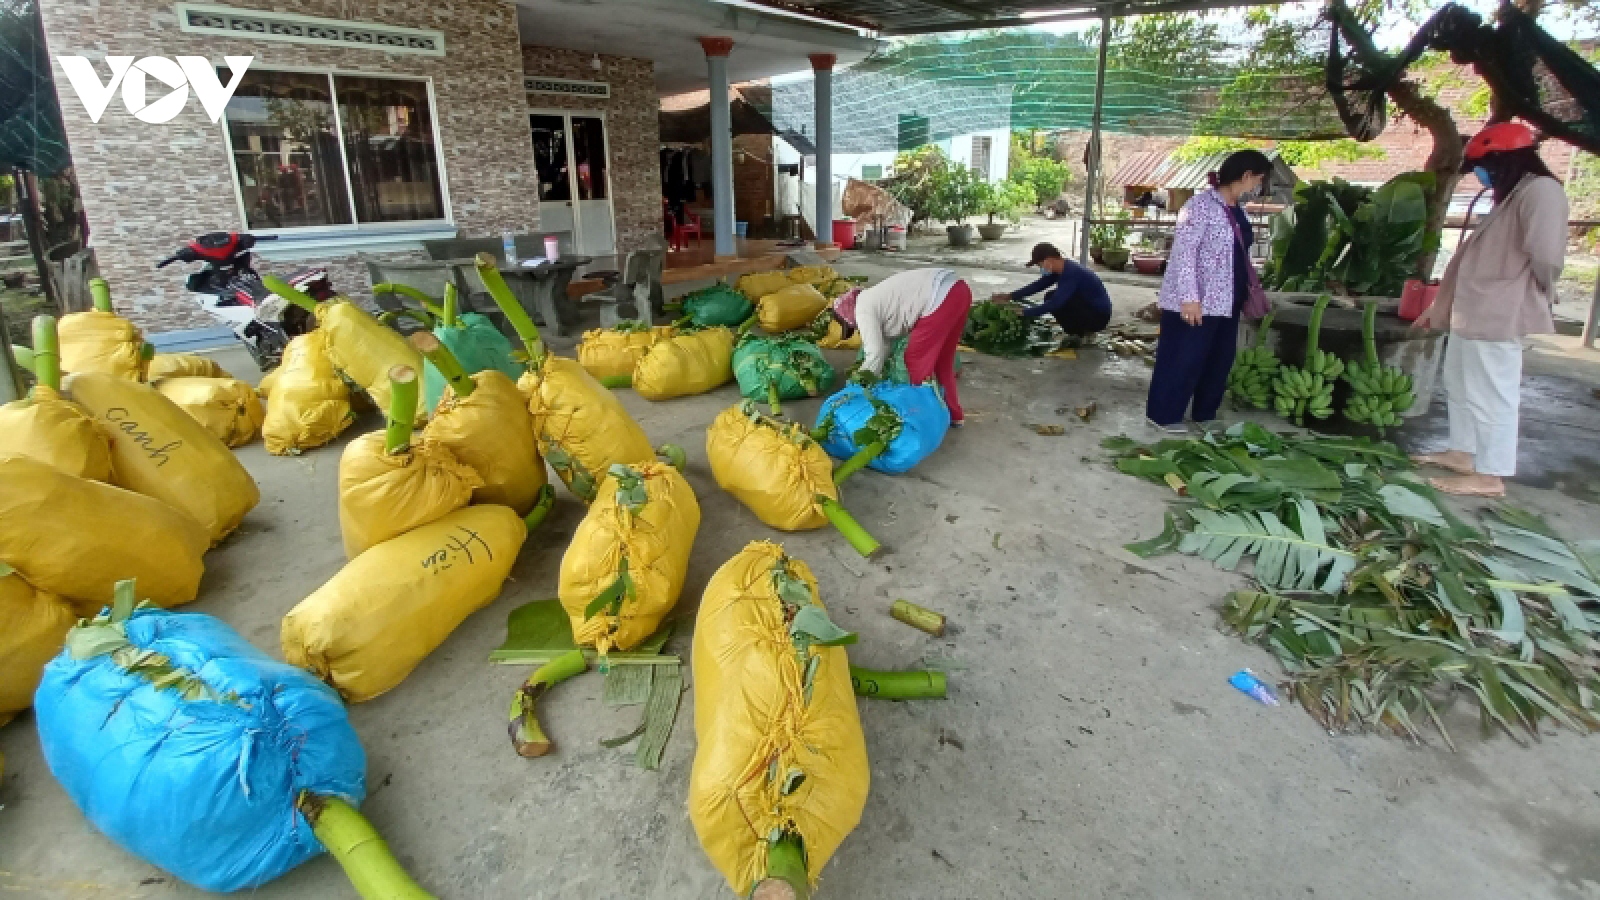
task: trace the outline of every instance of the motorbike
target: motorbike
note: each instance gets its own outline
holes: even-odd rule
[[[204,263],[202,270],[188,274],[185,288],[198,297],[201,308],[227,325],[264,373],[278,366],[289,340],[316,327],[312,314],[267,290],[253,264],[253,246],[276,237],[236,232],[212,232],[198,236],[156,265],[159,269],[174,263]],[[326,269],[321,267],[300,268],[285,280],[320,303],[335,294]]]

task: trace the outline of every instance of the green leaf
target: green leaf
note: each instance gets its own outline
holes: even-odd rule
[[[1437,527],[1444,527],[1447,523],[1439,508],[1432,501],[1405,487],[1395,484],[1386,484],[1377,491],[1388,512],[1395,515],[1418,520]]]
[[[113,653],[121,648],[129,645],[123,626],[119,623],[115,624],[98,622],[74,627],[68,632],[65,643],[65,649],[73,660],[83,660]]]
[[[790,624],[790,632],[792,636],[803,635],[812,643],[824,646],[840,646],[852,644],[858,640],[858,636],[839,627],[830,620],[822,607],[813,603],[809,603],[798,610]]]
[[[1198,555],[1225,569],[1234,569],[1245,555],[1256,555],[1255,577],[1266,586],[1290,590],[1308,590],[1316,587],[1319,572],[1326,568],[1321,590],[1336,593],[1344,578],[1354,568],[1356,560],[1353,554],[1329,545],[1321,536],[1320,518],[1309,501],[1302,500],[1301,514],[1315,537],[1310,537],[1289,527],[1271,512],[1219,512],[1196,508],[1190,512],[1195,527],[1180,541],[1178,552]]]
[[[1170,512],[1165,515],[1165,524],[1162,532],[1153,538],[1124,545],[1125,549],[1142,558],[1149,558],[1178,550],[1184,531],[1179,528],[1176,518]]]

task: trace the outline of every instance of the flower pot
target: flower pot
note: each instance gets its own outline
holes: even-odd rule
[[[986,241],[993,241],[1002,238],[1008,226],[1004,223],[994,223],[990,224],[981,224],[976,227],[982,239]]]
[[[1092,261],[1098,264],[1104,265],[1103,252],[1103,247],[1099,246],[1091,246],[1090,253]]]
[[[969,246],[972,242],[972,227],[964,224],[947,226],[946,228],[949,244],[953,246]]]
[[[1103,265],[1110,269],[1120,271],[1126,266],[1130,256],[1130,251],[1125,248],[1104,248],[1101,252],[1101,260]]]
[[[1140,255],[1132,257],[1136,273],[1144,275],[1157,275],[1162,274],[1166,261],[1165,257],[1157,255]]]

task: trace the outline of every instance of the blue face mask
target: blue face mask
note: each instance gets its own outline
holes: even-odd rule
[[[1481,165],[1474,168],[1473,172],[1482,184],[1486,187],[1492,186],[1492,181],[1489,171]]]

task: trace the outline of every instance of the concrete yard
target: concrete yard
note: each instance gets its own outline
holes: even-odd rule
[[[848,483],[843,502],[889,551],[868,564],[830,529],[786,536],[769,530],[713,482],[705,461],[703,428],[736,397],[735,388],[657,404],[620,392],[653,441],[681,443],[704,514],[680,611],[691,614],[710,573],[751,539],[774,539],[812,566],[835,621],[862,636],[850,659],[871,668],[940,667],[951,674],[947,701],[859,702],[872,765],[872,790],[863,819],[823,873],[822,898],[1423,898],[1479,900],[1600,898],[1600,743],[1552,728],[1526,749],[1503,736],[1483,739],[1462,703],[1449,718],[1461,752],[1374,735],[1329,736],[1299,707],[1264,708],[1228,686],[1227,676],[1248,665],[1269,679],[1280,673],[1270,654],[1218,629],[1217,604],[1245,579],[1183,555],[1141,560],[1122,545],[1158,532],[1169,492],[1114,471],[1097,445],[1108,434],[1152,438],[1143,423],[1146,365],[1089,348],[1074,361],[967,356],[961,389],[969,424],[910,475],[860,474]],[[545,759],[517,758],[506,736],[506,706],[528,669],[487,664],[516,606],[555,595],[559,558],[583,511],[564,491],[549,522],[531,537],[501,598],[466,622],[396,690],[350,710],[369,755],[367,813],[417,880],[443,898],[731,898],[699,847],[684,807],[695,743],[690,689],[659,772],[634,768],[632,745],[606,750],[599,741],[633,731],[641,709],[603,707],[594,673],[560,685],[540,702],[541,720],[558,747]],[[276,657],[280,617],[344,563],[334,505],[339,445],[278,459],[255,443],[239,450],[264,497],[236,534],[211,553],[200,600],[187,609],[217,615]],[[0,892],[8,896],[113,900],[202,896],[96,834],[44,767],[31,714],[0,730]],[[1595,447],[1600,436],[1600,355],[1588,353],[1538,377],[1524,410],[1526,479],[1513,482],[1510,497],[1576,538],[1600,538]],[[324,856],[251,894],[260,899],[355,897],[337,866]],[[947,613],[952,628],[938,640],[890,619],[888,605],[900,597]],[[1015,271],[964,270],[979,297],[1025,282]],[[1402,444],[1431,446],[1441,434],[1442,405],[1402,434]],[[849,253],[840,270],[880,277],[896,263]],[[1120,318],[1154,297],[1149,289],[1113,285]],[[242,350],[217,356],[235,374],[253,370]],[[1065,409],[1093,400],[1101,412],[1085,425]],[[1038,436],[1025,423],[1062,423],[1065,436]],[[817,400],[785,409],[810,422]],[[668,647],[688,657],[687,628]],[[379,426],[371,412],[346,437]]]

